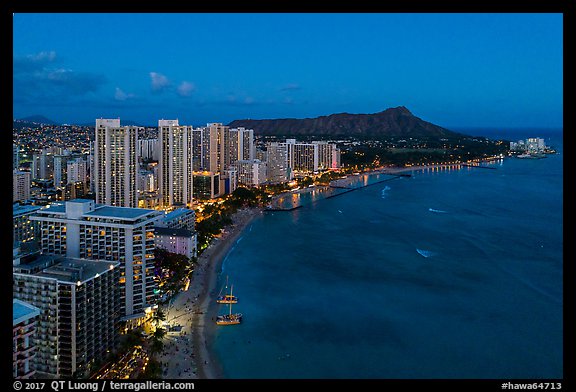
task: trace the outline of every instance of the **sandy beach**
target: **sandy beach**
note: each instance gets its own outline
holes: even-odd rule
[[[216,329],[215,320],[218,308],[214,300],[217,294],[216,282],[224,258],[243,230],[256,217],[263,213],[259,208],[241,209],[232,216],[233,224],[226,227],[221,237],[213,239],[210,245],[199,257],[188,291],[179,293],[168,306],[161,307],[166,315],[166,321],[172,326],[177,326],[181,327],[180,331],[168,333],[165,339],[165,348],[159,358],[163,366],[163,379],[215,379],[222,378],[222,372],[218,364],[214,359],[209,348]]]

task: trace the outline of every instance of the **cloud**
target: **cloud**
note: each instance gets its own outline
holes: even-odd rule
[[[134,94],[128,93],[126,93],[118,87],[116,87],[114,96],[115,100],[120,101],[126,101],[127,99],[135,97],[134,96]]]
[[[36,62],[41,61],[53,62],[56,58],[56,53],[55,51],[51,51],[45,52],[47,51],[43,51],[41,52],[40,52],[35,55],[31,55],[25,56],[29,59]]]
[[[180,96],[184,97],[188,97],[192,95],[192,93],[195,89],[195,85],[192,83],[186,81],[182,81],[178,87],[177,92]]]
[[[17,74],[41,70],[48,64],[56,61],[56,51],[43,51],[36,54],[32,54],[24,56],[13,56],[13,73]]]
[[[291,83],[284,86],[285,87],[280,88],[280,91],[289,91],[300,90],[301,88],[299,84],[293,83]]]
[[[166,76],[159,73],[154,72],[150,72],[149,74],[151,79],[151,86],[153,91],[157,92],[161,92],[165,90],[166,88],[170,86],[170,82]]]
[[[248,106],[260,105],[260,103],[250,96],[239,97],[238,95],[234,94],[229,94],[224,101],[220,100],[214,101],[213,103],[217,104],[237,107]]]
[[[106,82],[106,78],[101,74],[86,72],[81,72],[61,66],[54,51],[46,51],[24,56],[13,56],[13,97],[14,101],[43,102],[51,100],[60,100],[65,101],[95,92]]]

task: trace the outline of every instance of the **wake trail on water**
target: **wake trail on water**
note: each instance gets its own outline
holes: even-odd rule
[[[447,213],[447,211],[434,209],[432,208],[427,209],[431,212],[436,213]]]
[[[384,200],[385,199],[387,195],[387,190],[388,192],[391,188],[388,186],[386,186],[382,189],[381,196]]]
[[[437,253],[427,250],[425,250],[417,248],[416,251],[421,255],[426,258],[428,258],[432,256],[435,256]]]

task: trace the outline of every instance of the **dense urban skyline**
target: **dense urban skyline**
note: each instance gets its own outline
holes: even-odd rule
[[[63,123],[91,123],[94,118],[120,118],[152,125],[160,118],[178,118],[182,124],[200,125],[214,121],[226,123],[235,119],[254,118],[312,117],[340,112],[372,113],[403,104],[420,117],[445,127],[529,127],[562,128],[562,37],[563,23],[561,14],[14,14],[13,44],[14,118],[40,114]]]

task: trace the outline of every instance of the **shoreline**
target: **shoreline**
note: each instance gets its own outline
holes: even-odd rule
[[[236,212],[232,217],[233,223],[225,228],[224,234],[219,238],[214,238],[210,244],[198,258],[197,265],[191,279],[189,290],[178,294],[166,309],[166,321],[174,321],[178,319],[183,321],[182,330],[175,336],[168,336],[168,342],[160,358],[162,362],[167,361],[163,366],[163,379],[218,379],[223,378],[222,370],[211,347],[216,330],[215,319],[218,309],[212,295],[216,290],[217,277],[221,270],[223,261],[245,228],[258,216],[262,214],[261,208],[245,208]]]
[[[411,166],[407,167],[403,166],[399,166],[383,167],[358,173],[359,174],[349,174],[342,178],[331,181],[329,185],[316,185],[312,187],[303,188],[293,191],[287,191],[274,196],[270,201],[269,205],[270,205],[277,209],[279,201],[294,194],[311,193],[318,189],[325,190],[334,187],[345,187],[365,175],[376,175],[380,174],[389,175],[395,175],[407,172],[446,168],[451,167],[457,167],[470,164],[466,162],[460,162],[462,163],[443,164],[425,165]],[[495,159],[486,159],[486,163]]]
[[[218,305],[212,300],[216,291],[217,278],[222,269],[222,265],[226,256],[236,243],[238,238],[244,230],[255,218],[263,213],[262,209],[254,207],[238,210],[232,217],[233,223],[225,228],[221,237],[216,237],[198,258],[188,291],[178,293],[165,309],[167,322],[178,320],[177,322],[182,328],[180,332],[167,334],[168,342],[159,358],[162,363],[163,379],[223,379],[223,372],[212,346],[217,326],[214,321],[218,313]],[[400,173],[460,166],[465,163],[456,163],[403,167],[384,167],[356,174],[350,174],[343,178],[335,180],[330,183],[350,183],[365,175],[387,174],[392,175]],[[275,195],[271,202],[273,203],[284,197],[297,193],[309,193],[321,188],[330,188],[330,185],[318,185],[313,187],[300,189],[294,192],[290,191]]]

